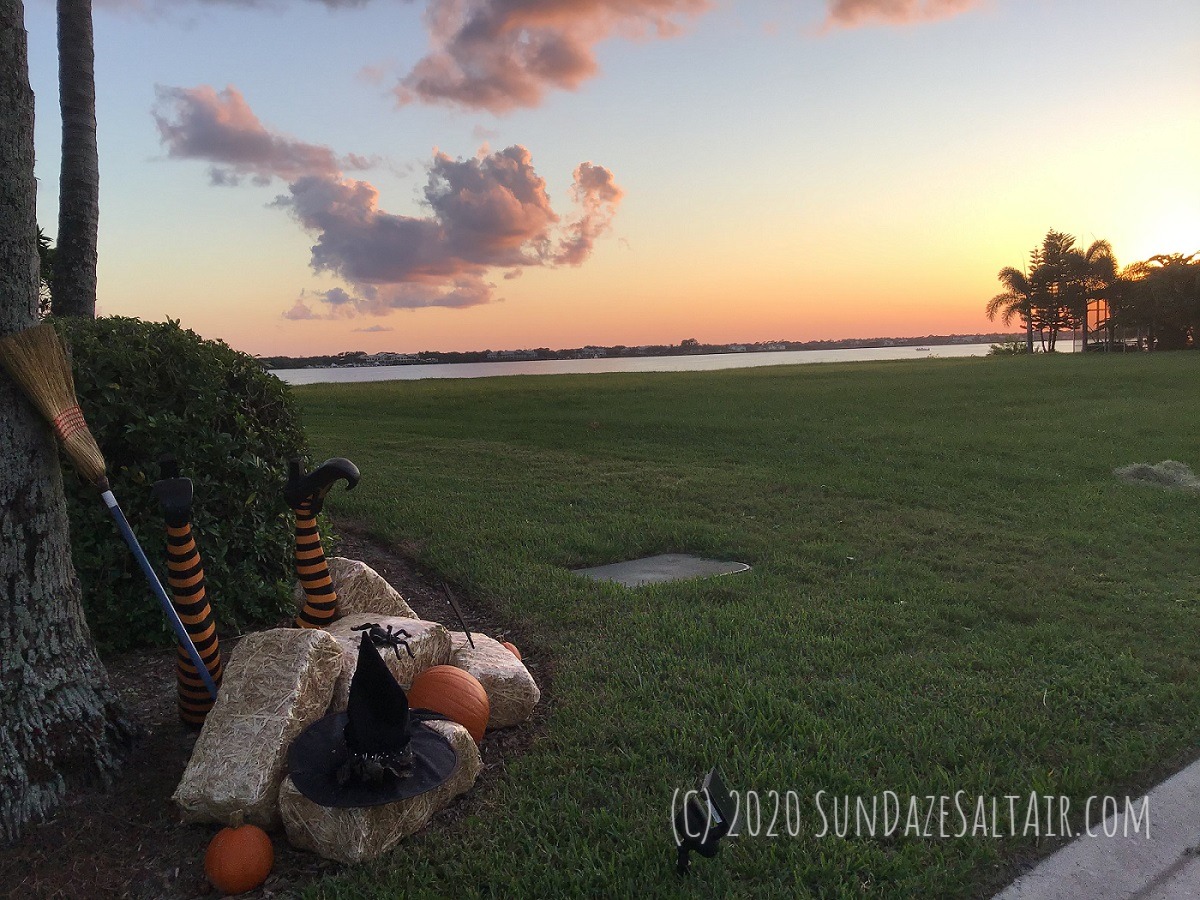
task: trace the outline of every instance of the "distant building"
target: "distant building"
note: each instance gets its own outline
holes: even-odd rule
[[[399,365],[415,363],[421,361],[417,357],[410,354],[391,352],[381,352],[370,357],[372,365]]]

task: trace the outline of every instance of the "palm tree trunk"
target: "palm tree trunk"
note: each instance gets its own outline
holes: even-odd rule
[[[0,573],[0,845],[16,839],[27,824],[50,814],[77,783],[109,780],[122,761],[129,731],[92,643],[81,605],[80,588],[71,561],[68,524],[56,449],[49,430],[7,374],[0,370],[0,533],[3,537]],[[0,0],[0,172],[0,332],[0,337],[35,325],[38,289],[33,132],[33,96],[29,84],[22,0]]]
[[[91,0],[57,0],[60,105],[62,122],[62,153],[60,180],[58,240],[52,289],[52,312],[57,315],[94,317],[97,291],[97,245],[99,182]]]

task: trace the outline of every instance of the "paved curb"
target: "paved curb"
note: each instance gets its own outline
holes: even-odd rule
[[[1135,834],[1126,834],[1126,815],[1122,812],[1090,828],[1096,837],[1080,836],[996,895],[995,900],[1195,900],[1200,897],[1200,759],[1151,790],[1147,796],[1150,826]],[[1141,797],[1131,806],[1138,814],[1143,810]],[[1116,834],[1112,837],[1105,836],[1109,830]]]

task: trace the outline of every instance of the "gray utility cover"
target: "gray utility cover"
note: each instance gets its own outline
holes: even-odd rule
[[[749,570],[750,566],[744,563],[705,559],[683,554],[664,554],[646,558],[594,567],[573,570],[574,574],[600,581],[612,581],[628,587],[635,587],[647,584],[739,573]]]

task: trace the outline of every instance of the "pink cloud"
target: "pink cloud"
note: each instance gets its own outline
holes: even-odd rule
[[[170,157],[211,161],[210,180],[215,185],[237,184],[244,174],[260,182],[279,177],[288,180],[288,193],[277,198],[273,205],[288,210],[303,228],[316,236],[309,262],[315,271],[337,275],[348,287],[302,293],[283,315],[288,319],[339,318],[432,306],[467,307],[495,301],[493,283],[487,280],[490,269],[503,270],[504,279],[512,279],[528,266],[580,265],[590,256],[597,238],[607,231],[623,193],[607,168],[586,161],[576,168],[570,195],[575,211],[564,225],[552,207],[544,179],[535,170],[530,152],[519,144],[491,153],[484,148],[473,159],[456,159],[437,151],[427,168],[423,216],[396,215],[379,208],[379,192],[371,183],[346,177],[341,169],[367,165],[362,156],[336,156],[330,148],[290,139],[268,130],[232,86],[221,93],[204,86],[195,89],[161,88],[154,114]]]
[[[293,306],[282,313],[283,317],[292,320],[303,320],[317,318],[316,314],[309,305],[304,302],[303,294],[294,301]]]
[[[391,61],[372,64],[363,65],[355,75],[358,79],[369,84],[378,85],[382,83],[389,73],[395,66]]]
[[[826,30],[839,27],[850,28],[872,24],[904,24],[948,18],[958,15],[981,5],[981,0],[828,0],[828,14],[824,26]]]
[[[273,175],[288,180],[311,174],[335,175],[343,169],[369,168],[373,161],[354,155],[338,158],[330,148],[295,140],[268,130],[258,119],[237,89],[230,85],[218,93],[212,86],[202,85],[195,88],[156,87],[156,101],[153,113],[160,135],[170,157],[180,159],[202,159],[216,164],[210,170],[210,180],[215,185],[237,185],[243,175],[252,176],[257,183],[267,183]]]
[[[591,253],[595,239],[607,229],[623,193],[608,169],[587,162],[576,168],[572,198],[579,212],[565,227],[551,206],[543,178],[535,171],[529,151],[520,145],[463,161],[437,152],[430,166],[424,198],[431,215],[424,217],[396,215],[378,208],[378,191],[367,182],[324,176],[308,176],[294,182],[276,204],[289,209],[303,228],[318,235],[310,257],[313,270],[332,273],[353,287],[355,294],[323,298],[327,315],[384,314],[394,309],[434,306],[467,307],[494,301],[493,284],[486,280],[488,270],[502,267],[508,280],[525,267],[582,264]]]
[[[628,38],[665,38],[680,33],[685,22],[709,10],[712,0],[429,0],[424,19],[434,47],[401,81],[395,92],[400,104],[420,102],[489,110],[495,113],[539,105],[548,90],[574,90],[599,70],[593,47],[601,41],[616,35]]]
[[[523,146],[515,145],[479,158],[455,161],[440,151],[435,155],[425,193],[426,199],[436,218],[445,228],[446,247],[458,257],[471,262],[502,266],[529,264],[537,256],[539,247],[558,218],[551,208],[544,181],[533,169],[531,153]]]
[[[560,241],[560,248],[556,261],[571,265],[579,265],[590,255],[596,239],[608,230],[617,207],[624,194],[623,190],[615,183],[610,170],[585,161],[575,169],[572,193],[573,200],[581,210],[581,215],[568,226],[568,235]]]
[[[178,14],[178,10],[192,3],[203,5],[223,7],[237,7],[259,9],[278,9],[282,6],[274,0],[95,0],[94,4],[95,8],[138,14],[150,19],[158,19]],[[365,7],[370,0],[312,0],[331,9]]]

